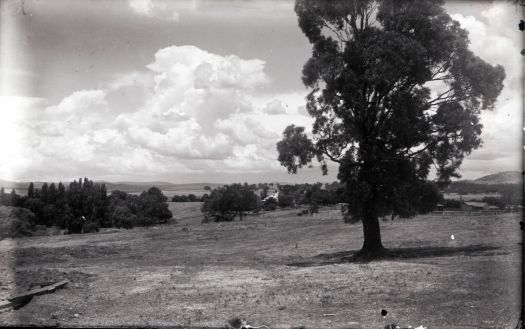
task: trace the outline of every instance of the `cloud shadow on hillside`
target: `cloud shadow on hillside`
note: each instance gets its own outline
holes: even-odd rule
[[[388,249],[389,254],[374,261],[388,260],[390,261],[422,258],[447,257],[452,256],[468,256],[472,257],[479,256],[504,255],[508,252],[498,251],[500,247],[489,246],[485,245],[468,245],[470,246],[450,247],[426,246],[422,247],[402,248],[396,248]],[[308,260],[286,264],[289,266],[302,267],[308,267],[329,265],[347,263],[364,263],[369,261],[355,260],[354,257],[359,250],[353,250],[349,251],[343,251],[332,253],[325,253],[317,255]]]

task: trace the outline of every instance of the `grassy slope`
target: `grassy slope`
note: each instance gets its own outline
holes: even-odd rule
[[[512,312],[518,310],[521,238],[518,226],[519,216],[515,214],[477,217],[457,217],[425,216],[410,220],[381,223],[385,245],[392,248],[405,248],[407,258],[363,264],[346,263],[341,259],[360,247],[362,236],[361,224],[346,225],[332,213],[322,213],[317,217],[296,217],[293,211],[279,212],[249,218],[244,222],[200,224],[199,203],[171,205],[179,224],[151,228],[140,228],[128,231],[70,236],[42,237],[0,241],[0,298],[14,289],[14,284],[18,282],[18,289],[25,289],[32,282],[68,277],[72,282],[67,288],[52,294],[36,297],[21,310],[0,312],[0,323],[46,324],[53,325],[58,321],[63,325],[180,325],[184,324],[222,326],[233,316],[246,317],[252,325],[267,324],[273,329],[280,323],[305,326],[309,328],[329,327],[338,328],[380,328],[393,321],[403,326],[423,324],[429,328],[492,328],[506,325]],[[385,319],[380,316],[381,308],[390,311]],[[14,275],[8,268],[17,269]]]

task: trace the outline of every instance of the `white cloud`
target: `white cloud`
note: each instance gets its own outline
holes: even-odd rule
[[[292,94],[256,96],[259,89],[270,81],[264,71],[264,61],[257,59],[242,59],[234,55],[222,56],[205,51],[193,46],[172,46],[157,51],[152,62],[142,70],[120,75],[102,85],[103,89],[75,91],[54,105],[41,104],[12,122],[13,131],[28,133],[32,137],[19,140],[25,151],[16,150],[12,153],[25,154],[32,153],[31,161],[17,160],[17,167],[25,169],[16,175],[21,179],[49,179],[90,175],[103,178],[124,175],[154,176],[169,173],[221,172],[273,170],[279,168],[275,146],[286,124],[296,121],[294,117],[276,122],[273,118],[277,112],[285,116],[291,105],[295,109],[305,96]],[[121,98],[128,92],[137,96],[134,102],[123,105]]]
[[[263,110],[264,113],[271,114],[286,114],[286,109],[287,105],[285,105],[282,101],[278,100],[272,100],[266,104],[266,106]]]
[[[11,97],[5,96],[0,98],[0,147],[2,151],[0,153],[0,177],[7,179],[12,179],[19,173],[29,169],[37,162],[38,155],[32,152],[32,148],[35,144],[35,137],[29,128],[26,123],[26,119],[32,117],[37,110],[46,104],[45,99],[30,97]]]
[[[50,106],[44,100],[18,97],[0,97],[2,151],[0,155],[0,177],[10,179],[63,179],[87,175],[99,179],[155,178],[198,173],[231,173],[284,172],[277,161],[276,144],[286,126],[293,123],[310,129],[313,119],[305,112],[306,89],[279,94],[263,94],[263,87],[271,82],[265,71],[265,62],[260,59],[247,59],[234,55],[214,54],[194,46],[172,46],[160,49],[153,54],[151,63],[140,69],[115,76],[112,80],[101,82],[97,89],[76,91]],[[513,151],[521,147],[521,107],[519,87],[521,68],[518,34],[505,27],[510,8],[497,4],[482,14],[483,20],[457,15],[453,16],[470,31],[471,47],[474,52],[490,63],[504,65],[507,75],[505,86],[495,111],[482,113],[484,147],[472,154],[461,167],[465,177],[512,167],[519,164],[520,153]],[[169,2],[129,1],[130,9],[145,17],[166,19],[175,12]]]
[[[461,25],[469,31],[470,49],[477,55],[492,65],[501,65],[505,68],[506,77],[504,81],[504,87],[499,97],[494,111],[484,111],[481,115],[483,127],[482,140],[484,145],[466,158],[461,170],[464,178],[476,178],[483,175],[499,171],[514,170],[521,170],[522,141],[521,136],[522,132],[521,89],[522,59],[520,54],[521,35],[514,30],[507,22],[520,20],[513,6],[506,3],[497,3],[481,13],[483,20],[479,20],[472,16],[452,15]]]
[[[176,11],[172,9],[169,2],[162,1],[144,0],[129,0],[128,4],[131,10],[137,15],[146,17],[151,18],[159,18],[172,21],[179,21],[180,17]]]
[[[225,158],[232,152],[234,143],[245,143],[242,138],[247,138],[251,141],[262,136],[249,131],[262,128],[254,126],[244,114],[253,112],[253,107],[245,95],[268,81],[264,71],[264,62],[257,60],[244,60],[234,56],[221,56],[209,53],[193,46],[173,46],[156,51],[154,62],[146,66],[154,82],[142,107],[133,112],[120,114],[114,122],[119,129],[127,131],[127,138],[132,142],[154,150],[160,154],[186,158],[217,159]],[[233,121],[236,127],[230,126]]]

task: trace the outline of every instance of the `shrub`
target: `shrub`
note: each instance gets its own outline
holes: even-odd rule
[[[68,223],[67,228],[67,233],[70,234],[78,234],[82,233],[82,229],[85,221],[82,217],[75,217]]]
[[[269,198],[265,200],[262,205],[262,209],[266,211],[272,211],[277,209],[277,201],[273,198]]]
[[[13,238],[26,236],[30,236],[34,235],[35,227],[35,215],[29,210],[24,208],[20,208],[8,206],[0,206],[0,238],[4,238],[9,237]]]
[[[292,196],[287,194],[281,193],[279,193],[277,202],[279,207],[282,208],[290,207],[294,205],[294,200]]]
[[[305,209],[303,210],[298,213],[297,212],[297,216],[301,216],[305,215],[309,213],[309,210],[307,209]]]
[[[319,204],[317,202],[313,201],[312,201],[309,206],[309,210],[310,214],[318,213],[319,211]]]
[[[494,197],[484,197],[482,201],[487,203],[487,204],[492,206],[496,206],[501,209],[502,209],[505,207],[505,203],[503,199],[502,198]]]
[[[19,237],[28,236],[32,236],[34,232],[33,231],[34,225],[25,221],[19,219],[15,219],[11,224],[10,230],[9,231],[9,235],[14,238]]]
[[[131,210],[126,206],[117,206],[111,215],[111,220],[112,226],[119,228],[131,229],[137,220],[137,216],[133,214]]]
[[[135,226],[141,226],[148,227],[155,224],[156,222],[154,218],[143,216],[137,216],[135,220]]]
[[[99,232],[99,224],[93,221],[87,221],[84,225],[82,231],[82,233],[92,233]]]
[[[445,209],[446,208],[455,208],[459,209],[461,206],[461,202],[458,200],[449,199],[445,199],[444,202]]]
[[[143,219],[139,219],[139,222],[145,223],[144,227],[150,225],[157,223],[167,223],[168,219],[172,218],[172,214],[168,207],[168,204],[166,203],[167,199],[158,188],[152,187],[146,192],[142,192],[139,198],[138,211],[137,213],[138,217],[143,217]]]

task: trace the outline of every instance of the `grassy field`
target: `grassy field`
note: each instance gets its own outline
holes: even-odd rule
[[[367,263],[349,263],[344,259],[360,248],[362,241],[361,224],[347,225],[333,212],[322,212],[316,216],[297,217],[294,211],[281,211],[250,217],[242,222],[200,224],[199,203],[170,204],[177,220],[175,224],[129,230],[111,230],[93,234],[0,240],[0,299],[34,284],[68,278],[71,282],[66,288],[47,295],[38,296],[19,310],[0,310],[0,324],[83,326],[172,326],[176,325],[222,327],[233,317],[246,318],[251,325],[268,325],[271,329],[299,326],[310,328],[381,328],[395,322],[402,327],[422,325],[429,328],[504,328],[519,310],[521,250],[520,214],[466,217],[422,216],[408,220],[381,223],[385,246],[403,252],[401,258]],[[382,309],[389,311],[385,318],[380,315]]]

